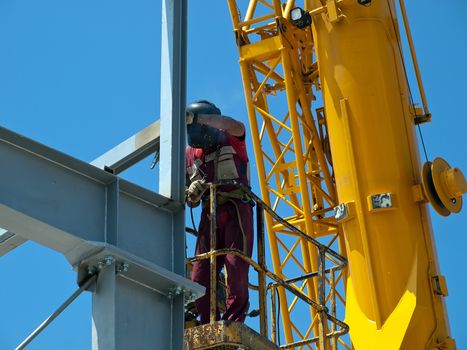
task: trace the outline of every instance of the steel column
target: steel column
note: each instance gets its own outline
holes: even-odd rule
[[[162,31],[161,54],[161,83],[160,114],[161,118],[160,157],[160,169],[159,190],[162,195],[172,199],[182,201],[184,197],[185,169],[184,159],[185,135],[185,115],[184,111],[186,100],[186,62],[187,0],[162,0]]]
[[[93,320],[92,324],[93,340],[93,349],[111,349],[119,350],[139,348],[144,349],[174,349],[181,350],[181,347],[175,347],[174,337],[181,331],[172,327],[171,319],[179,317],[173,313],[174,302],[179,304],[179,300],[183,300],[183,294],[178,295],[174,300],[143,286],[115,273],[116,263],[112,265],[102,270],[99,276],[97,284],[97,291],[93,299]]]
[[[186,61],[187,39],[187,0],[162,0],[161,67],[160,123],[160,160],[159,193],[180,203],[184,203],[185,177],[185,115],[184,111],[186,100]],[[173,249],[180,254],[173,261],[173,271],[179,274],[185,274],[184,254],[185,250],[185,210],[179,210],[174,216],[173,222],[174,226]],[[178,331],[173,334],[170,349],[183,349],[184,307],[183,298],[179,297],[173,300],[172,306],[173,310],[172,327]]]

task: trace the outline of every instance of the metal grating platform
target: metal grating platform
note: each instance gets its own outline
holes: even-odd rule
[[[208,324],[191,328],[185,330],[184,350],[202,350],[206,349],[215,350],[233,350],[237,349],[254,350],[277,350],[281,348],[242,323],[238,322],[224,321],[220,321],[212,324]]]

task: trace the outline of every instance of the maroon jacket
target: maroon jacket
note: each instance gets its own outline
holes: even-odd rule
[[[222,144],[208,148],[193,148],[189,145],[186,150],[186,166],[187,184],[198,179],[203,178],[208,182],[215,182],[221,180],[237,180],[248,186],[249,184],[249,162],[246,150],[245,140],[245,136],[237,137],[225,132],[225,140]],[[231,186],[221,186],[220,191],[228,191],[232,189]]]

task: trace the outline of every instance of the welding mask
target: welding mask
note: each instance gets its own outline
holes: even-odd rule
[[[191,147],[198,148],[209,148],[213,146],[222,144],[226,137],[223,131],[208,125],[200,124],[195,122],[187,126],[187,137],[188,143]]]
[[[189,146],[196,148],[209,148],[213,146],[221,144],[225,140],[226,136],[223,131],[208,125],[197,123],[197,116],[201,114],[212,115],[221,115],[220,109],[214,104],[206,100],[203,100],[192,103],[186,107],[186,114],[192,113],[193,117],[193,122],[187,126],[187,138]]]

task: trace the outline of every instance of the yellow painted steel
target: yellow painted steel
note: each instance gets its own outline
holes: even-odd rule
[[[240,7],[246,2],[228,0],[238,46],[242,76],[262,199],[291,223],[311,237],[320,239],[345,255],[344,241],[333,215],[333,209],[337,202],[332,165],[324,150],[329,148],[324,115],[318,120],[318,113],[312,112],[312,103],[315,97],[311,87],[319,87],[317,69],[311,37],[311,28],[302,31],[294,26],[286,19],[295,2],[289,0],[283,4],[278,0],[247,0],[247,6]],[[318,267],[318,256],[314,246],[300,238],[267,214],[265,218],[272,262],[274,272],[285,280],[316,271]],[[300,299],[278,287],[283,332],[287,344],[319,337],[318,345],[305,344],[299,348],[324,349],[337,341],[323,341],[323,332],[335,331],[336,327]],[[343,301],[346,278],[346,271],[340,271],[331,278],[341,284],[337,287],[329,288],[331,276],[322,279],[327,286],[325,298],[329,301],[331,291],[338,301]],[[319,283],[317,278],[309,278],[293,283],[295,288],[313,300],[318,300]],[[245,13],[245,18],[240,18],[239,11]]]
[[[393,0],[372,1],[370,6],[359,5],[356,0],[343,0],[338,2],[338,8],[342,17],[338,22],[331,22],[326,12],[313,17],[314,39],[318,57],[319,75],[322,89],[339,203],[349,203],[350,217],[342,223],[349,260],[349,273],[347,289],[346,321],[349,325],[352,342],[356,350],[389,349],[455,349],[455,344],[450,335],[443,294],[437,286],[440,276],[427,205],[413,197],[412,186],[421,184],[419,155],[415,136],[414,109],[411,103],[400,51],[395,4]],[[392,208],[372,209],[370,196],[387,193],[392,197]],[[321,7],[322,1],[312,0],[307,3],[310,10]]]
[[[342,255],[348,257],[350,270],[325,279],[332,286],[340,280],[344,287],[329,287],[327,298],[336,295],[344,306],[353,346],[357,350],[388,349],[455,349],[455,342],[451,339],[444,301],[447,291],[445,279],[440,275],[427,206],[428,198],[442,215],[459,212],[467,185],[462,174],[439,159],[425,165],[422,172],[414,129],[416,123],[429,121],[430,117],[412,42],[403,0],[398,0],[407,34],[424,110],[414,107],[406,76],[394,0],[374,0],[364,7],[356,0],[305,0],[301,1],[259,0],[242,1],[228,0],[240,57],[240,64],[262,198],[267,204],[308,235],[338,247]],[[317,270],[317,254],[308,243],[297,237],[283,225],[266,216],[270,252],[275,273],[285,279]],[[287,344],[323,335],[327,327],[335,331],[335,325],[319,319],[319,314],[304,306],[282,288],[278,288],[283,328]],[[293,6],[301,6],[313,16],[312,28],[297,29],[288,18]],[[316,301],[319,285],[316,278],[294,283],[297,289]],[[326,342],[320,340],[314,349],[351,348],[342,337]],[[337,223],[331,211],[337,204],[344,204],[348,213]],[[324,109],[314,101],[320,92],[324,103]],[[382,207],[374,200],[380,197],[389,201]]]

